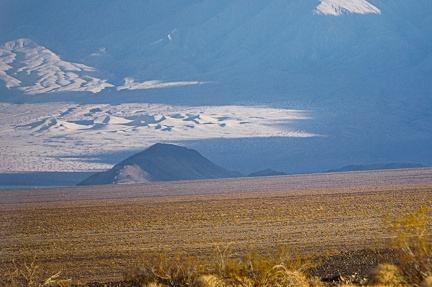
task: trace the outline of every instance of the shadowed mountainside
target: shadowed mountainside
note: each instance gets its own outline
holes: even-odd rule
[[[272,169],[264,169],[266,170],[262,170],[255,172],[253,172],[248,175],[249,177],[266,176],[273,176],[286,175],[286,173],[278,171],[276,171]]]
[[[269,167],[289,173],[319,172],[355,163],[414,162],[431,166],[432,82],[432,0],[401,1],[365,0],[213,1],[209,0],[147,1],[91,0],[83,4],[65,0],[27,1],[2,0],[0,4],[0,100],[3,104],[0,125],[6,127],[1,139],[3,171],[72,171],[76,165],[83,171],[103,170],[114,163],[102,154],[126,152],[161,141],[178,142],[209,153],[214,162],[246,174]],[[142,128],[141,122],[120,123],[113,119],[102,123],[85,113],[53,122],[53,114],[60,114],[79,105],[90,105],[87,110],[100,109],[103,113],[114,106],[130,103],[142,106],[135,110],[145,110],[144,115],[165,115],[162,126],[156,138],[152,129]],[[165,112],[166,107],[175,109],[179,106],[196,108],[214,119],[210,128],[193,129],[187,117],[173,117]],[[270,113],[257,116],[255,107],[300,110],[308,113],[307,121],[281,122]],[[53,133],[42,130],[43,138],[30,135],[34,122],[59,132]],[[233,115],[237,106],[254,108],[247,120]],[[92,132],[101,126],[114,131],[108,136]],[[51,142],[43,166],[39,164],[46,142]],[[52,103],[71,103],[66,106],[53,113]],[[230,126],[225,117],[238,118],[241,125]],[[301,131],[314,137],[292,137],[292,131]],[[132,130],[136,123],[141,137],[128,136]],[[170,120],[184,129],[176,136]],[[265,119],[267,126],[250,126],[261,118]],[[163,105],[153,112],[148,109],[147,103]],[[114,148],[100,153],[100,143]],[[124,118],[131,115],[118,113],[114,116]],[[13,120],[3,115],[9,110]],[[283,134],[273,133],[276,126]],[[70,148],[69,143],[83,148]],[[38,112],[49,106],[45,114]],[[96,142],[95,150],[88,147]],[[89,162],[88,154],[96,159]],[[67,141],[57,139],[67,137]]]

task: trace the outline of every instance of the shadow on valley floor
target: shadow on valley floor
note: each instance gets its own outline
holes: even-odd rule
[[[93,172],[31,172],[27,173],[23,172],[24,173],[0,173],[0,189],[11,189],[43,187],[70,186],[74,186],[79,182],[93,174]]]

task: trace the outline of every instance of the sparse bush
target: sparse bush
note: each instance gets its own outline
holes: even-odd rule
[[[403,216],[399,216],[390,221],[390,229],[392,236],[391,245],[395,252],[399,261],[399,265],[407,280],[412,284],[418,284],[427,278],[427,277],[432,275],[432,243],[431,218],[426,206],[423,206],[411,213]]]
[[[12,261],[13,269],[6,272],[1,278],[1,285],[7,287],[67,287],[71,286],[72,281],[70,279],[64,280],[58,279],[61,273],[60,271],[44,280],[42,273],[41,274],[39,265],[36,264],[36,256],[30,262],[24,261],[20,263],[14,260]]]
[[[180,252],[176,252],[171,256],[167,252],[163,251],[146,259],[141,265],[130,269],[124,274],[124,280],[127,282],[138,283],[143,286],[150,286],[149,284],[153,284],[152,286],[168,286],[172,287],[191,286],[201,274],[200,266],[196,264],[189,258],[181,256]]]
[[[370,279],[369,284],[373,286],[387,286],[392,287],[403,286],[404,282],[404,278],[402,273],[400,269],[396,266],[391,264],[380,264],[373,270]]]
[[[282,265],[278,265],[273,267],[266,275],[262,286],[287,287],[293,287],[297,286],[300,287],[305,286],[309,286],[309,282],[304,273],[297,270],[291,270]]]
[[[420,287],[432,287],[432,275],[427,277],[422,281],[422,284],[421,282]]]
[[[223,248],[218,248],[214,258],[207,260],[205,264],[198,264],[193,261],[187,260],[178,253],[175,255],[169,255],[165,252],[161,252],[156,258],[147,259],[139,268],[130,269],[125,275],[125,280],[129,282],[138,283],[142,286],[147,286],[151,283],[167,286],[220,287],[260,287],[321,286],[315,278],[309,281],[303,271],[310,265],[308,260],[292,255],[287,249],[280,247],[275,249],[274,254],[269,254],[261,255],[255,252],[245,253],[248,255],[240,255],[232,248],[232,244]]]
[[[214,275],[209,275],[205,274],[207,275],[202,275],[198,277],[196,281],[192,284],[192,287],[225,287],[225,286],[220,278],[219,278]]]
[[[304,271],[311,266],[311,262],[308,258],[295,255],[290,249],[285,246],[277,246],[272,252],[265,254],[259,254],[256,252],[250,252],[245,255],[241,256],[234,253],[230,245],[222,250],[218,249],[218,261],[215,270],[217,276],[230,286],[252,286],[256,287],[263,286],[306,286],[307,280]]]

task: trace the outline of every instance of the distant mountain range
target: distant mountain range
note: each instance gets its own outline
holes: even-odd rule
[[[141,152],[130,157],[116,165],[111,169],[105,172],[96,173],[77,185],[95,185],[110,184],[133,183],[139,183],[161,181],[192,180],[220,178],[225,178],[240,177],[241,173],[227,170],[211,162],[195,150],[170,144],[162,144],[158,143]]]
[[[33,1],[1,0],[0,5],[0,128],[0,172],[92,172],[105,170],[136,151],[159,142],[179,143],[204,151],[215,163],[246,174],[269,167],[289,173],[314,173],[354,163],[408,162],[432,165],[432,12],[432,0],[296,0],[276,1],[248,0],[148,0],[95,0],[85,1],[55,0]]]
[[[227,170],[215,164],[203,156],[195,150],[171,144],[166,144],[158,143],[141,152],[134,155],[117,164],[111,169],[107,171],[97,173],[80,182],[79,185],[126,184],[165,181],[192,180],[243,177],[241,173]],[[338,169],[327,171],[330,172],[336,172],[406,168],[414,168],[425,167],[419,164],[401,163],[393,163],[389,164],[351,165]],[[267,169],[251,173],[250,172],[249,177],[274,176],[287,175],[286,173],[276,171],[272,169]]]
[[[429,13],[432,8],[429,0],[418,0],[406,5],[398,1],[333,0],[249,1],[219,1],[215,3],[210,0],[178,1],[130,1],[127,5],[115,0],[94,0],[83,5],[64,0],[47,0],[43,4],[26,1],[20,2],[5,0],[0,5],[2,16],[0,39],[0,78],[7,88],[29,95],[58,92],[85,92],[98,93],[107,89],[120,91],[217,83],[218,91],[227,93],[234,87],[247,91],[249,98],[259,96],[252,91],[262,92],[273,86],[274,91],[265,96],[272,100],[286,98],[281,95],[289,91],[290,97],[316,97],[317,86],[325,97],[341,99],[353,86],[360,92],[376,89],[376,81],[385,84],[387,89],[397,92],[391,84],[403,76],[410,81],[424,82],[431,71],[430,36],[432,21]],[[305,83],[312,85],[306,90]],[[223,95],[223,103],[228,99]]]
[[[420,168],[425,167],[424,165],[413,163],[390,163],[386,164],[380,164],[358,165],[350,165],[342,167],[343,168],[333,169],[326,172],[339,172],[358,171],[379,170],[395,169],[416,168]]]
[[[164,181],[193,180],[244,177],[241,173],[223,168],[215,164],[203,156],[196,150],[171,144],[158,143],[141,152],[127,158],[106,171],[96,173],[68,172],[50,172],[12,173],[0,173],[0,189],[8,189],[57,186],[86,185],[125,184],[129,184]],[[409,163],[391,163],[387,164],[351,165],[340,168],[327,171],[328,172],[339,172],[362,171],[392,169],[421,168],[425,166],[419,164]],[[279,176],[288,175],[287,173],[278,171],[269,168],[251,173],[247,177]]]

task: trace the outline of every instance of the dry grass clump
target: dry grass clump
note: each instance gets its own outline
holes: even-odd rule
[[[421,282],[420,287],[432,287],[432,275],[427,277]]]
[[[391,245],[397,255],[399,261],[399,265],[405,277],[410,284],[417,285],[432,275],[432,217],[425,205],[412,212],[402,216],[398,216],[394,218],[390,225],[390,232],[392,235]]]
[[[201,262],[197,262],[180,255],[179,253],[172,255],[162,251],[159,256],[154,257],[141,263],[140,266],[130,269],[125,275],[125,281],[143,286],[151,286],[148,284],[157,284],[153,286],[167,286],[174,287],[183,286],[206,287],[291,287],[322,286],[316,279],[309,280],[303,271],[309,266],[308,261],[297,256],[292,256],[285,248],[276,248],[274,254],[270,255],[262,255],[252,252],[245,255],[240,255],[232,247],[232,245],[228,245],[225,249],[217,248],[214,257]]]
[[[286,267],[282,265],[277,265],[272,268],[266,275],[263,286],[271,286],[280,287],[287,286],[285,287],[305,286],[309,286],[308,280],[304,273],[297,270],[291,270]]]
[[[405,280],[400,268],[394,265],[390,264],[380,264],[373,270],[369,281],[369,285],[376,286],[388,286],[390,287],[405,286]]]
[[[219,250],[214,271],[217,276],[221,279],[223,286],[265,287],[270,286],[276,287],[289,286],[310,286],[311,281],[305,276],[305,270],[311,266],[311,261],[306,257],[302,257],[295,254],[290,249],[285,246],[277,246],[270,253],[264,254],[260,254],[256,252],[250,252],[239,256],[229,246],[223,250]]]
[[[190,258],[183,256],[178,252],[173,253],[172,255],[164,251],[158,254],[153,254],[132,268],[126,271],[124,275],[124,281],[132,283],[137,283],[143,286],[155,287],[158,286],[191,286],[199,277],[203,272],[203,267],[195,262]]]
[[[200,276],[193,282],[194,283],[190,286],[195,287],[215,287],[223,285],[221,279],[214,275],[204,274]]]

